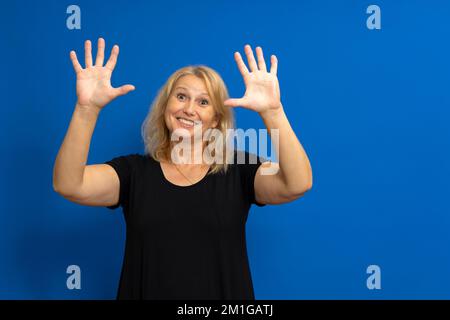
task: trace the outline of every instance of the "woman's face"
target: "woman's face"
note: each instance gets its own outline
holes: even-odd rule
[[[177,80],[168,101],[165,113],[165,119],[166,125],[171,135],[177,129],[184,129],[188,130],[190,137],[194,137],[194,127],[196,130],[201,127],[201,138],[207,129],[216,127],[218,123],[215,117],[215,111],[211,103],[211,99],[208,94],[206,87],[203,80],[193,75],[185,75]]]

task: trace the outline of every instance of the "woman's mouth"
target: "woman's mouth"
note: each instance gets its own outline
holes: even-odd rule
[[[191,120],[181,117],[176,117],[177,120],[179,124],[183,127],[187,128],[191,128],[200,123],[200,121],[195,121]]]

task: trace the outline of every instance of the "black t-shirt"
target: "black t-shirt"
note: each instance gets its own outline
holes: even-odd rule
[[[253,154],[256,163],[250,163],[250,153],[243,151],[234,151],[235,162],[229,165],[227,173],[208,174],[200,181],[190,186],[178,186],[168,181],[164,175],[159,162],[148,155],[133,154],[117,157],[104,163],[111,165],[117,172],[120,182],[120,194],[118,204],[107,208],[114,209],[122,206],[126,224],[126,241],[124,258],[118,291],[116,299],[254,299],[253,285],[247,255],[245,225],[251,204],[265,206],[255,201],[254,178],[259,165],[266,160]],[[236,164],[237,152],[245,152],[245,164]]]

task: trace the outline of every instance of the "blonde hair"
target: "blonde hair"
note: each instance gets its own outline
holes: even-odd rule
[[[164,115],[169,98],[171,95],[177,80],[186,75],[194,75],[203,80],[211,100],[218,122],[215,128],[221,132],[224,138],[223,145],[223,156],[232,151],[227,149],[228,143],[228,129],[234,129],[235,125],[233,112],[231,108],[224,105],[223,102],[229,98],[228,91],[224,82],[219,74],[211,68],[203,65],[191,65],[179,69],[172,74],[161,88],[150,106],[150,110],[142,125],[141,131],[145,146],[145,153],[157,161],[170,159],[170,133],[166,125]],[[227,171],[227,161],[224,159],[223,163],[212,163],[209,174]],[[214,150],[216,143],[215,139],[206,143]]]

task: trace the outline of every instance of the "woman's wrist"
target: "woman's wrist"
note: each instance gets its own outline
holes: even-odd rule
[[[284,115],[284,111],[283,106],[280,102],[279,107],[275,108],[270,108],[262,112],[259,112],[259,114],[263,120],[272,120],[276,118],[282,117]]]
[[[91,105],[83,105],[81,104],[77,101],[75,108],[78,112],[84,115],[89,116],[93,116],[98,117],[100,113],[101,109],[99,107]]]

